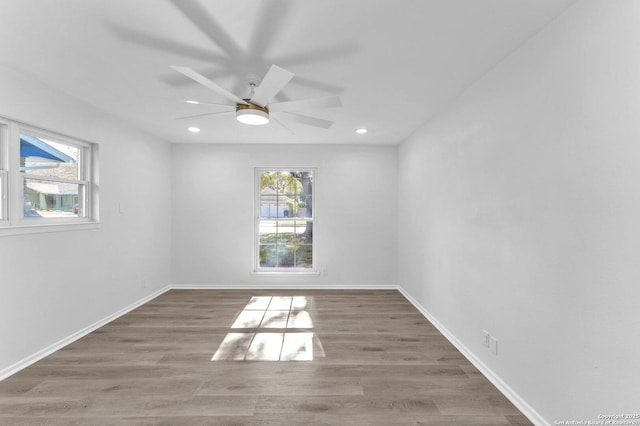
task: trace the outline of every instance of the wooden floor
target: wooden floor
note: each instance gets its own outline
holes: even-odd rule
[[[33,425],[152,425],[418,425],[525,425],[532,424],[484,377],[397,291],[254,291],[172,290],[79,340],[0,383],[0,424]]]

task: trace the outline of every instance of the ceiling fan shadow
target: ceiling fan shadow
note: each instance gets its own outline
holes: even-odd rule
[[[325,92],[340,94],[344,93],[345,87],[331,84],[322,82],[317,80],[303,77],[296,75],[291,82],[292,84],[296,84],[310,88]]]
[[[228,55],[232,62],[242,61],[247,56],[240,47],[214,18],[210,12],[197,1],[191,1],[169,0],[180,12],[194,24],[212,41],[218,46]]]
[[[279,30],[285,26],[285,23],[292,12],[292,7],[294,3],[286,0],[273,0],[268,2],[264,1],[261,4],[258,22],[252,31],[247,51],[249,57],[260,57],[264,59],[265,52],[268,52],[270,46],[273,42]]]
[[[165,52],[183,56],[192,59],[203,61],[210,63],[216,63],[226,67],[230,66],[230,61],[228,57],[222,54],[214,52],[208,49],[199,48],[188,44],[179,42],[148,33],[144,33],[131,28],[127,28],[113,23],[106,23],[107,28],[118,38],[129,43]]]
[[[291,67],[293,65],[327,61],[330,59],[334,59],[339,57],[350,56],[360,51],[360,46],[354,43],[348,43],[340,45],[323,47],[315,49],[309,49],[299,53],[277,56],[273,58],[273,62],[281,64],[283,66]]]

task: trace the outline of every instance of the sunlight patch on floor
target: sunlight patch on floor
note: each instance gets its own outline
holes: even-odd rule
[[[324,357],[325,355],[321,342],[313,331],[313,320],[307,309],[311,301],[305,296],[253,296],[237,316],[231,327],[233,331],[227,334],[211,360],[216,361],[311,361],[316,357]]]

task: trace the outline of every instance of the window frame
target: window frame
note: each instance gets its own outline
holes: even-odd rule
[[[319,275],[318,269],[317,248],[317,185],[318,169],[315,167],[301,167],[294,166],[290,167],[254,167],[254,228],[253,273],[257,274],[274,275]],[[260,222],[266,219],[261,217],[261,173],[266,172],[274,172],[303,171],[312,173],[313,178],[311,183],[312,187],[311,192],[311,217],[300,218],[313,224],[312,257],[312,265],[310,268],[294,267],[264,267],[260,266]],[[270,218],[267,220],[292,220],[289,218]]]
[[[8,151],[7,141],[8,137],[9,123],[4,119],[0,117],[0,226],[5,226],[9,223],[8,218],[8,202],[9,198],[8,191]]]
[[[98,225],[97,196],[97,184],[96,161],[98,149],[97,144],[6,118],[0,117],[0,166],[0,185],[4,185],[4,192],[5,198],[0,208],[5,210],[0,220],[0,236],[39,232],[63,231],[89,228]],[[20,171],[20,135],[26,135],[70,146],[78,149],[78,170],[77,179],[69,179],[43,175],[32,174]],[[80,208],[77,216],[69,217],[24,217],[25,183],[26,179],[35,179],[47,182],[68,183],[78,185],[78,203]]]

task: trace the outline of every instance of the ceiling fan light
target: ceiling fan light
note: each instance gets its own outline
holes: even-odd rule
[[[258,109],[240,109],[236,111],[236,117],[238,121],[244,124],[253,125],[263,125],[269,123],[269,118],[268,113]]]

